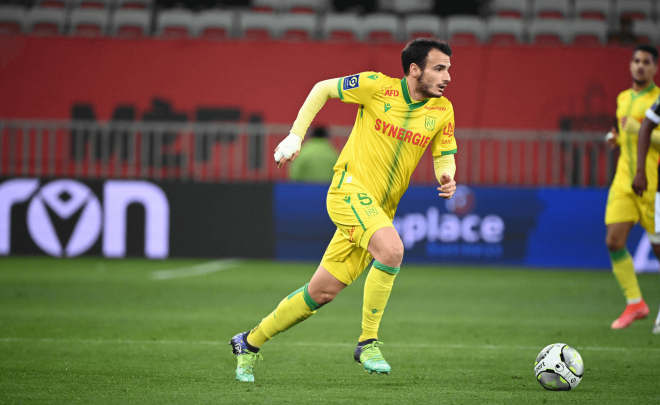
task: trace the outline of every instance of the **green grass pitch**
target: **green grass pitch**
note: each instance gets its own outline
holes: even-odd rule
[[[203,260],[106,260],[102,259],[0,258],[0,404],[180,404],[259,403],[370,404],[569,404],[644,404],[660,402],[660,336],[650,333],[660,300],[660,284],[657,274],[638,276],[652,314],[623,331],[611,331],[609,325],[623,309],[624,299],[611,273],[491,268],[404,266],[396,281],[381,327],[382,352],[393,368],[391,376],[368,374],[351,358],[360,329],[364,275],[309,320],[276,337],[261,350],[265,360],[255,368],[256,383],[240,383],[234,380],[236,362],[227,343],[233,334],[252,328],[287,295],[309,281],[317,264],[242,260],[233,268],[197,276],[155,280],[153,272],[201,265]],[[544,346],[560,341],[577,347],[586,364],[584,380],[571,392],[547,392],[534,380],[533,369],[534,358]]]

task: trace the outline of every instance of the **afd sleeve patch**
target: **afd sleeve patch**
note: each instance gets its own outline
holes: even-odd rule
[[[355,74],[355,75],[345,77],[343,80],[342,89],[344,91],[356,88],[360,87],[359,86],[359,74]]]

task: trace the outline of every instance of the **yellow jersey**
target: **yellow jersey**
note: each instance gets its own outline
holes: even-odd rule
[[[343,172],[348,173],[376,198],[377,202],[392,220],[399,201],[408,187],[410,178],[419,161],[427,148],[431,147],[433,156],[454,154],[458,151],[454,135],[454,114],[452,104],[444,97],[428,99],[416,102],[411,99],[406,79],[395,79],[378,72],[364,72],[355,75],[339,78],[337,85],[340,98],[343,102],[359,104],[356,120],[349,138],[334,167],[336,175]]]
[[[616,113],[619,130],[619,140],[621,151],[612,187],[618,188],[622,191],[632,193],[632,183],[637,170],[637,151],[638,133],[623,131],[622,118],[627,116],[640,122],[644,119],[646,112],[660,94],[660,89],[652,82],[648,87],[639,92],[629,89],[620,93],[617,98],[617,108]],[[648,188],[643,197],[654,199],[658,184],[658,167],[660,152],[654,147],[650,147],[646,159],[646,169]]]

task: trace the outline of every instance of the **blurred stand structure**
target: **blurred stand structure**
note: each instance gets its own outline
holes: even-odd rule
[[[263,124],[256,121],[244,123],[226,122],[197,123],[144,121],[140,122],[122,121],[97,122],[86,120],[13,120],[1,119],[0,124],[0,177],[22,176],[51,178],[70,177],[85,179],[102,179],[106,178],[214,182],[261,182],[285,180],[289,177],[286,169],[278,170],[272,158],[273,149],[289,134],[290,124]],[[604,142],[602,132],[465,129],[457,129],[457,135],[461,140],[461,153],[457,154],[458,181],[475,185],[584,186],[607,186],[611,180],[616,156]],[[431,156],[428,150],[411,177],[411,183],[436,183]],[[347,141],[351,128],[346,126],[329,126],[329,142],[339,151]]]
[[[339,155],[334,147],[328,138],[329,136],[327,131],[324,127],[320,127],[313,130],[312,135],[302,146],[299,157],[291,163],[290,174],[290,179],[295,181],[316,182],[330,183],[334,174],[333,168]]]

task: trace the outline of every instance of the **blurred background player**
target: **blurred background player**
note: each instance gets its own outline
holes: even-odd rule
[[[310,182],[330,182],[334,174],[333,168],[338,158],[338,154],[328,138],[328,133],[322,126],[314,130],[312,134],[312,138],[306,141],[301,147],[301,152],[295,163],[291,164],[289,176],[291,180]]]
[[[252,330],[235,335],[230,342],[238,361],[236,380],[254,382],[253,367],[262,345],[277,334],[307,319],[359,276],[371,261],[375,259],[365,282],[362,329],[353,357],[369,372],[388,373],[392,370],[379,350],[378,331],[381,319],[403,259],[403,244],[392,223],[397,206],[410,181],[410,177],[427,147],[432,149],[436,178],[441,184],[439,196],[449,200],[457,188],[453,178],[456,168],[453,156],[457,150],[454,134],[454,114],[452,104],[442,95],[450,80],[449,72],[451,49],[446,42],[423,38],[410,41],[400,55],[405,78],[397,79],[375,72],[367,72],[317,83],[302,106],[290,134],[275,150],[275,159],[280,167],[298,156],[302,139],[313,119],[329,98],[338,98],[345,102],[359,105],[355,124],[348,141],[334,167],[334,176],[328,193],[327,206],[329,215],[338,228],[310,282],[283,299],[274,311]]]
[[[655,129],[660,123],[660,96],[651,107],[647,110],[638,135],[637,171],[633,183],[633,190],[639,197],[647,190],[648,184],[646,172],[644,165],[639,163],[642,159],[643,161],[647,155],[652,138],[660,137],[660,131]],[[656,209],[655,213],[656,233],[658,233],[660,225],[660,192],[656,192],[655,205]],[[653,331],[654,334],[660,334],[660,308],[654,324]],[[656,56],[656,64],[657,62],[657,54]]]
[[[651,148],[643,162],[637,162],[637,131],[631,131],[628,123],[633,121],[640,122],[644,117],[646,111],[658,97],[660,90],[653,81],[658,65],[658,50],[654,47],[643,43],[635,47],[630,65],[633,81],[632,88],[621,92],[617,98],[617,108],[616,113],[619,130],[612,128],[608,142],[620,144],[621,150],[615,176],[608,195],[605,220],[607,228],[606,244],[610,254],[614,274],[622,289],[627,301],[627,305],[621,316],[612,323],[611,329],[622,329],[628,327],[636,320],[645,318],[649,314],[649,309],[642,296],[634,269],[632,258],[626,247],[626,242],[631,229],[638,221],[646,231],[656,256],[660,258],[660,234],[656,234],[655,221],[655,199],[658,182],[658,162],[660,155],[657,148]],[[645,169],[649,184],[648,191],[637,195],[633,190],[632,186],[636,168],[640,166]]]

